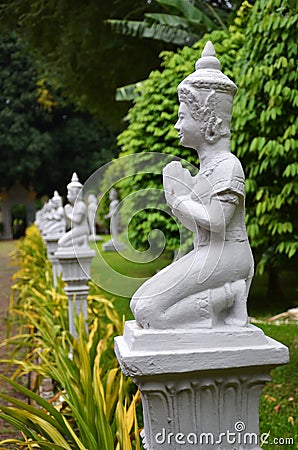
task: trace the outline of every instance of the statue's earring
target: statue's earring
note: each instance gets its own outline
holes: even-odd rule
[[[211,116],[208,121],[207,126],[205,132],[205,138],[208,143],[213,143],[217,141],[221,136],[221,131],[222,121],[223,120],[218,117],[214,116]]]

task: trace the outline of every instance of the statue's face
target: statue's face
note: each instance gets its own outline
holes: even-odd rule
[[[198,120],[195,120],[191,114],[189,106],[185,103],[181,102],[178,112],[178,120],[174,127],[178,132],[178,136],[180,140],[182,146],[197,149],[201,146],[204,141],[204,137],[201,129],[201,125]]]
[[[96,204],[95,203],[97,204],[97,199],[95,195],[94,194],[90,194],[88,198],[88,203],[92,203]]]
[[[67,197],[68,200],[70,204],[74,204],[76,200],[77,196],[78,193],[76,189],[69,188],[68,190]]]
[[[60,206],[62,206],[62,199],[57,197],[53,197],[52,201],[53,205],[57,208]]]
[[[109,199],[112,200],[117,198],[117,194],[116,190],[112,189],[109,194]]]

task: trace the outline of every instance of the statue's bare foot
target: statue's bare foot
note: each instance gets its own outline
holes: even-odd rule
[[[242,318],[238,317],[231,317],[231,316],[225,319],[225,324],[230,326],[245,327],[248,323],[248,316],[246,315],[247,316]]]
[[[248,323],[248,318],[246,306],[247,297],[246,288],[246,280],[238,280],[231,285],[232,291],[234,295],[234,303],[229,312],[229,315],[225,319],[225,324],[232,326],[245,327]]]

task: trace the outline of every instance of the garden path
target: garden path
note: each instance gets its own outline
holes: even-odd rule
[[[11,265],[9,253],[14,250],[15,250],[17,241],[0,241],[0,342],[2,343],[6,337],[7,331],[7,319],[10,297],[10,290],[12,283],[11,277],[16,270],[16,267]],[[13,429],[8,423],[0,419],[0,441],[9,438],[19,438],[20,434]],[[4,392],[9,395],[12,395],[17,398],[24,400],[24,397],[20,394],[15,392],[7,385],[3,386],[0,380],[0,392]],[[8,376],[13,372],[14,368],[7,369],[6,364],[0,362],[0,373]],[[0,347],[0,360],[2,359],[9,358],[9,349],[4,347]]]
[[[2,241],[0,244],[0,315],[5,315],[8,307],[9,307],[10,289],[12,283],[11,278],[12,274],[16,271],[16,267],[12,266],[10,263],[10,257],[9,253],[16,249],[16,241]]]

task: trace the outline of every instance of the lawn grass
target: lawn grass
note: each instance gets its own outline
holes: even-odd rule
[[[248,302],[248,307],[249,315],[252,316],[267,318],[284,311],[290,308],[298,305],[298,288],[296,270],[295,271],[296,266],[294,263],[290,270],[284,271],[281,270],[279,274],[281,290],[280,296],[275,296],[275,298],[268,294],[268,276],[266,272],[261,276],[257,274],[254,276],[251,287]]]
[[[145,263],[131,261],[129,252],[124,252],[124,257],[115,252],[102,252],[102,243],[106,242],[110,237],[105,235],[102,241],[96,243],[91,243],[90,247],[96,250],[96,255],[93,259],[91,265],[91,279],[100,287],[102,291],[108,298],[112,300],[120,316],[125,316],[127,320],[133,319],[131,311],[129,307],[130,300],[135,291],[149,278],[151,278],[156,272],[169,264],[172,260],[172,254],[169,252],[162,253],[158,258],[151,262]]]
[[[298,324],[257,324],[264,331],[266,335],[273,338],[289,347],[290,355],[290,362],[286,365],[280,366],[274,369],[271,374],[273,380],[266,384],[261,397],[260,408],[260,436],[263,433],[269,433],[268,442],[272,444],[262,445],[264,449],[276,448],[277,449],[298,449]],[[292,438],[295,443],[291,444],[282,439]],[[279,439],[279,443],[274,444],[274,439]]]
[[[102,252],[102,243],[110,239],[110,235],[106,235],[101,242],[91,244],[91,247],[97,251],[96,257],[92,259],[91,270],[91,278],[102,288],[102,292],[109,298],[113,300],[117,309],[120,314],[125,316],[128,320],[133,318],[131,311],[129,307],[130,299],[139,286],[148,278],[152,277],[156,272],[172,262],[173,256],[171,252],[165,252],[157,259],[149,263],[132,262],[127,253],[127,259],[114,252]],[[297,290],[297,282],[296,271],[281,272],[281,284],[283,287],[283,298],[277,303],[273,303],[267,293],[268,278],[266,273],[261,276],[255,274],[250,291],[248,302],[248,311],[250,316],[265,319],[298,305]]]

